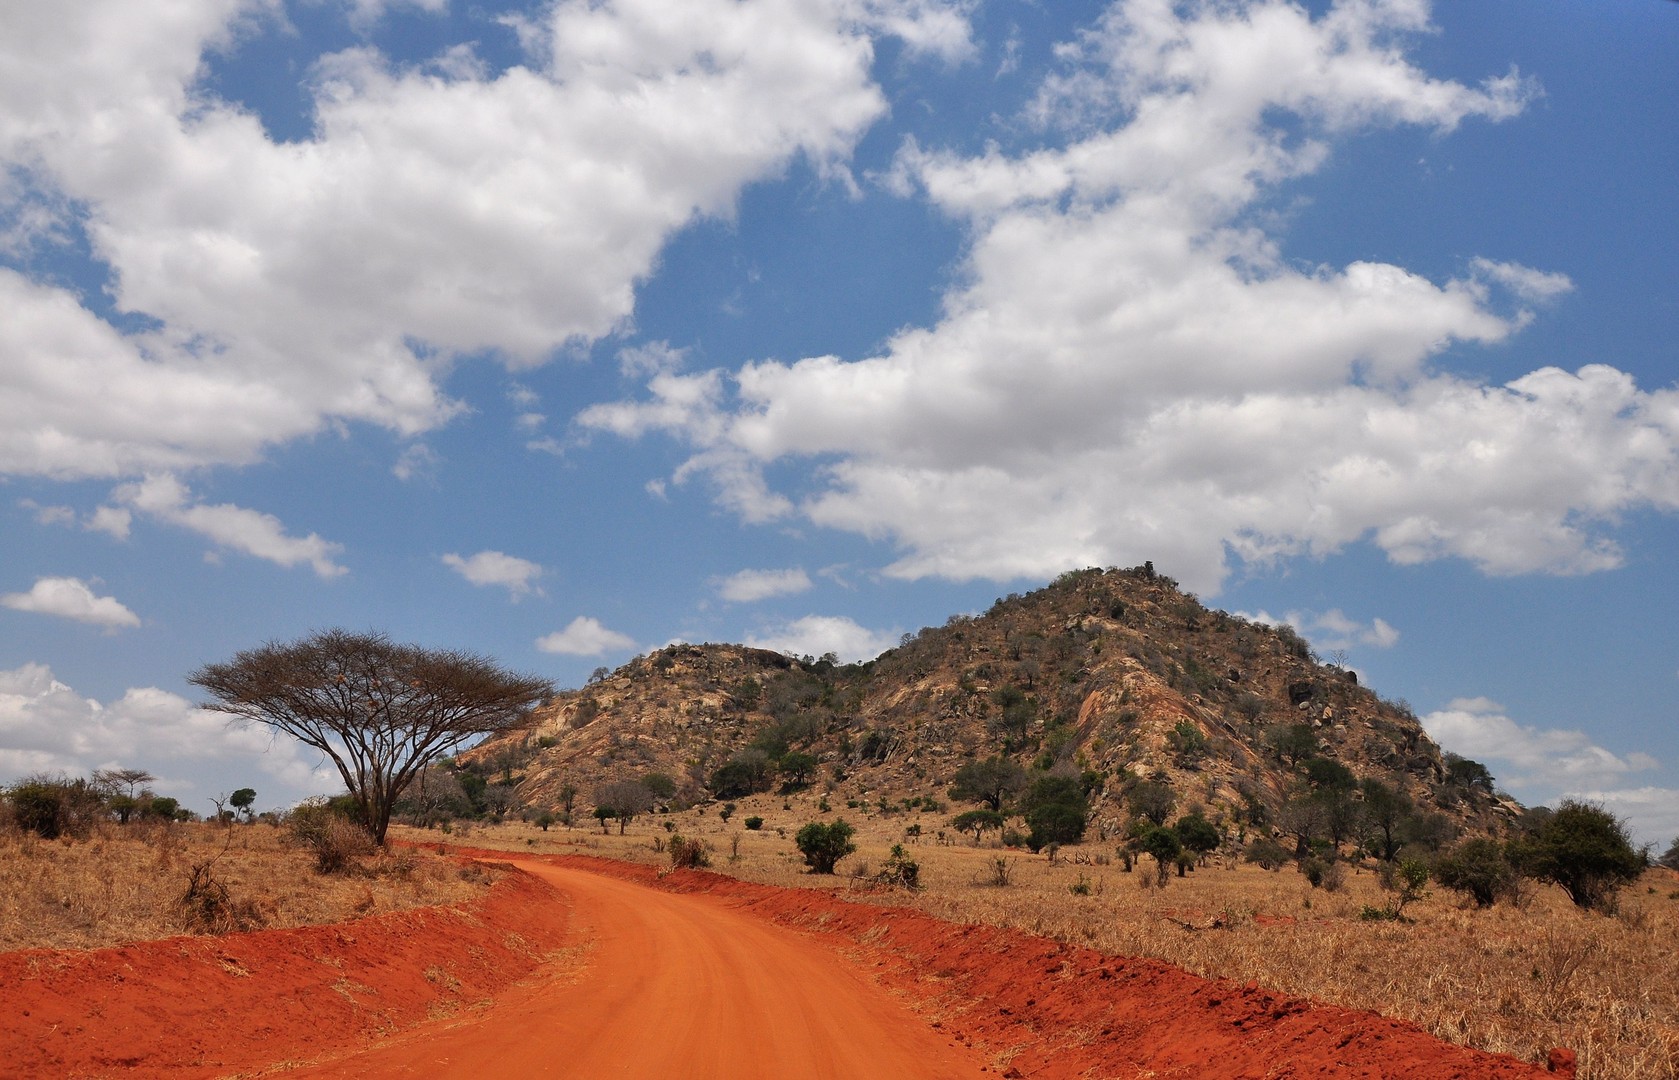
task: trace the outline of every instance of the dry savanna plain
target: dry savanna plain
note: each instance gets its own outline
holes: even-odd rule
[[[404,1068],[324,1067],[350,1050],[459,1020],[510,994],[561,1000],[589,949],[576,898],[506,864],[538,860],[739,907],[810,937],[874,979],[983,1076],[1409,1075],[1400,1058],[1370,1071],[1326,1072],[1313,1042],[1374,1042],[1373,1056],[1397,1055],[1412,1025],[1446,1042],[1566,1069],[1571,1049],[1581,1078],[1617,1080],[1679,1076],[1679,874],[1655,868],[1623,893],[1614,915],[1580,912],[1555,888],[1532,886],[1518,902],[1477,911],[1438,889],[1405,906],[1403,920],[1361,918],[1392,900],[1368,867],[1347,872],[1336,889],[1313,888],[1291,865],[1275,872],[1217,857],[1160,887],[1147,860],[1126,872],[1112,847],[1088,842],[1047,855],[972,843],[949,828],[947,814],[838,807],[822,814],[814,794],[746,798],[725,821],[716,805],[638,818],[624,830],[508,823],[437,830],[395,829],[392,853],[359,857],[347,873],[323,874],[276,829],[262,825],[102,826],[84,841],[0,839],[0,1003],[14,1023],[5,1059],[18,1075],[419,1075]],[[1219,1048],[1188,1014],[1235,1009],[1236,1028],[1260,1018],[1280,1040],[1247,1071],[1209,1072]],[[832,876],[808,874],[791,836],[804,822],[842,817],[855,826],[857,847]],[[1173,1022],[1116,1031],[1112,1003],[1125,993],[1157,996]],[[670,872],[672,836],[704,842],[716,877]],[[918,865],[919,889],[881,883],[894,844]],[[331,994],[288,993],[293,967],[325,969]],[[79,1058],[40,1036],[83,1030],[96,1048]],[[1476,1058],[1427,1075],[1520,1075]],[[1402,1022],[1389,1030],[1373,1017],[1346,1027],[1349,1008]],[[1127,1065],[1108,1052],[1120,1038],[1140,1053]],[[1216,981],[1177,984],[1166,964]],[[972,945],[965,926],[1005,935]],[[486,1013],[507,1029],[525,1013]]]

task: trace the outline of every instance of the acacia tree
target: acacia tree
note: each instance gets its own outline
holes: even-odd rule
[[[463,652],[392,643],[384,634],[328,630],[317,632],[295,643],[272,643],[239,653],[229,662],[203,666],[188,677],[214,698],[205,706],[290,735],[333,761],[374,840],[383,845],[394,801],[427,764],[478,736],[522,727],[534,707],[555,692],[549,680],[511,673],[487,658]]]
[[[619,822],[621,835],[634,819],[650,810],[654,806],[655,794],[643,781],[620,781],[602,785],[596,788],[594,796],[598,816],[602,821],[604,831],[606,817],[616,818]],[[601,809],[607,811],[603,817],[600,813]]]
[[[966,763],[956,771],[949,793],[953,799],[983,803],[992,811],[1001,812],[1005,802],[1024,789],[1027,782],[1026,770],[1016,762],[999,755],[988,759]]]
[[[154,782],[157,778],[147,770],[135,768],[96,769],[92,775],[95,786],[107,793],[107,805],[110,811],[116,814],[120,824],[127,824],[130,818],[142,805],[142,797],[137,795],[135,789],[140,785]],[[125,792],[119,792],[118,788],[126,788]]]

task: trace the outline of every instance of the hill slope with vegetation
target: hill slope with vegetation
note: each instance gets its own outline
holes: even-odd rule
[[[1057,842],[1108,839],[1190,814],[1211,823],[1223,845],[1268,842],[1302,854],[1313,845],[1359,843],[1386,857],[1407,842],[1434,848],[1456,836],[1510,833],[1524,809],[1496,791],[1485,767],[1439,750],[1404,703],[1384,700],[1343,667],[1322,663],[1296,632],[1210,609],[1147,566],[1070,572],[1042,590],[1000,598],[983,616],[959,616],[910,636],[872,662],[852,665],[731,645],[674,645],[605,672],[539,709],[533,727],[484,742],[455,763],[486,802],[561,818],[604,805],[615,814],[808,787],[838,801],[875,806],[925,805],[959,796],[977,808],[1018,814],[1030,840]],[[409,813],[421,817],[450,797],[448,775],[437,775],[410,800]],[[1031,810],[1055,796],[1078,802],[1079,814],[1040,827]]]

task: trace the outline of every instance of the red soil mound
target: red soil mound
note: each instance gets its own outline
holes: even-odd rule
[[[111,1076],[189,1078],[215,1076],[361,1045],[373,1037],[481,1002],[529,973],[566,940],[568,909],[551,887],[524,874],[508,872],[483,898],[462,905],[404,911],[343,924],[220,937],[177,937],[95,952],[28,950],[0,955],[0,1076],[55,1078]]]

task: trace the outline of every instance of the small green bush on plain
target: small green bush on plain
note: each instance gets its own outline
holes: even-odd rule
[[[831,823],[812,822],[805,825],[795,835],[795,845],[803,855],[813,874],[833,874],[838,861],[856,850],[856,845],[850,841],[855,830],[843,819],[838,819]]]
[[[1501,899],[1513,899],[1517,894],[1519,877],[1503,846],[1496,841],[1486,838],[1474,838],[1461,843],[1436,861],[1433,868],[1433,878],[1442,887],[1469,896],[1478,907],[1489,907]]]
[[[1626,824],[1601,807],[1567,798],[1529,837],[1512,848],[1516,864],[1527,875],[1562,886],[1576,906],[1589,910],[1613,911],[1619,889],[1637,878],[1647,868],[1648,852],[1633,847]]]

